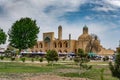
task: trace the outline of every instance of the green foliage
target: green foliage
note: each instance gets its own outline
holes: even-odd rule
[[[101,72],[100,77],[101,80],[104,80],[103,74],[104,72],[104,68],[103,68],[99,71]]]
[[[6,42],[7,36],[5,33],[4,31],[3,33],[3,29],[0,28],[0,44],[4,44]]]
[[[34,58],[31,58],[31,61],[34,62]]]
[[[41,62],[43,62],[43,57],[42,57],[38,60]]]
[[[84,51],[83,49],[78,49],[78,51],[77,56],[82,57],[84,57],[85,56]]]
[[[89,67],[87,64],[84,63],[89,62],[88,55],[84,53],[84,50],[82,49],[78,49],[78,53],[77,53],[75,58],[74,59],[75,62],[78,63],[78,64],[80,68],[80,70],[84,70],[82,69],[88,70],[92,68],[91,64]],[[80,75],[80,72],[79,73]]]
[[[103,61],[108,61],[109,59],[108,55],[107,57],[106,55],[103,59]]]
[[[14,61],[15,59],[15,57],[13,55],[11,58],[11,61]]]
[[[0,59],[3,60],[4,58],[4,56],[0,56]]]
[[[22,57],[21,60],[23,62],[25,62],[26,58],[24,57]]]
[[[112,73],[112,77],[113,76],[119,79],[120,80],[120,48],[119,48],[116,55],[115,62],[113,65],[111,61],[109,64],[109,67]]]
[[[54,50],[49,50],[48,52],[47,50],[46,58],[49,64],[49,61],[53,61],[51,62],[56,61],[58,61],[58,53]]]
[[[21,18],[21,19],[16,21],[12,26],[11,29],[10,28],[8,32],[10,44],[11,46],[16,48],[20,50],[23,49],[31,48],[32,47],[36,44],[37,40],[37,35],[39,32],[39,28],[36,24],[36,21],[31,19],[32,18]]]

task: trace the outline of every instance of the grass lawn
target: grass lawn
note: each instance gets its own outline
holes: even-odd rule
[[[59,62],[52,67],[51,65],[38,63],[28,63],[12,62],[0,62],[0,77],[15,77],[19,78],[18,74],[19,76],[20,74],[20,77],[30,76],[34,76],[42,74],[49,74],[62,76],[69,77],[76,77],[89,78],[91,80],[100,80],[100,76],[101,72],[100,71],[103,67],[104,69],[104,80],[117,80],[117,79],[112,77],[110,72],[109,67],[108,65],[97,65],[95,64],[99,64],[99,62],[97,62],[93,63],[95,62],[87,63],[93,65],[93,68],[90,70],[80,74],[80,75],[78,74],[79,68],[79,67],[72,63],[72,65],[70,61],[65,61],[67,62],[63,61],[63,62],[61,61]],[[105,62],[100,63],[101,64],[104,63],[102,64],[107,64],[107,62],[103,63]]]

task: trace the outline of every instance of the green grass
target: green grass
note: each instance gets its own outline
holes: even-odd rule
[[[37,72],[35,73],[42,72],[50,72],[51,70],[51,68],[46,66],[44,67],[43,65],[43,67],[39,65],[33,65],[35,64],[31,65],[24,63],[18,63],[14,62],[16,63],[12,62],[7,62],[9,63],[5,62],[6,63],[1,62],[0,65],[0,74],[1,72],[4,73],[8,73],[6,72],[13,73],[32,73],[30,72],[34,73]]]
[[[63,76],[68,77],[73,77],[88,78],[91,80],[100,80],[100,71],[103,67],[105,69],[104,72],[104,80],[117,80],[117,79],[111,76],[111,71],[110,73],[109,66],[107,65],[96,65],[99,64],[108,64],[108,62],[91,62],[87,64],[92,65],[93,65],[93,68],[90,70],[80,74],[80,75],[78,74],[79,70],[79,67],[73,63],[73,60],[72,62],[68,61],[64,62],[66,61],[62,61],[58,62],[52,66],[50,65],[52,64],[46,64],[36,63],[32,62],[34,63],[29,63],[13,62],[0,62],[0,77],[5,76],[9,77],[14,76],[12,77],[16,76],[21,75],[22,78],[22,75],[27,74],[32,74],[34,77],[37,73],[38,75],[41,74],[50,74]]]
[[[82,73],[79,75],[79,71],[77,72],[66,73],[60,74],[60,76],[69,77],[77,77],[84,78],[88,78],[92,80],[102,80],[100,78],[100,74],[101,74],[100,70],[104,68],[105,70],[103,74],[104,74],[103,77],[104,75],[104,80],[119,80],[113,77],[112,76],[110,71],[108,67],[109,66],[99,66],[101,65],[97,66],[99,65],[94,65],[92,69]]]

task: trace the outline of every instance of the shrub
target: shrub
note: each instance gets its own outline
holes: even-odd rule
[[[38,59],[40,60],[38,61],[43,62],[43,58],[42,57]]]
[[[14,61],[15,59],[15,57],[11,57],[11,61]]]
[[[107,57],[106,55],[104,58],[103,56],[103,61],[108,61],[109,59],[108,55]]]
[[[114,65],[111,61],[109,64],[109,67],[111,71],[113,77],[115,77],[119,79],[120,80],[120,48],[117,49],[117,54],[115,56],[115,60]]]
[[[34,62],[34,58],[32,58],[31,61]]]
[[[22,57],[21,60],[23,62],[25,62],[25,57]]]
[[[58,53],[54,50],[49,50],[46,55],[46,58],[49,64],[50,60],[51,62],[56,61],[58,61]]]
[[[0,59],[3,60],[4,58],[4,56],[0,56]]]

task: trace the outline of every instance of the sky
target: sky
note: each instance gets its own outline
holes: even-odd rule
[[[119,45],[120,35],[120,0],[0,0],[0,28],[2,28],[6,33],[6,35],[8,31],[11,27],[13,23],[23,17],[29,17],[36,21],[38,26],[40,27],[40,32],[38,35],[38,41],[42,40],[44,31],[45,32],[55,32],[55,36],[57,39],[58,35],[58,26],[61,25],[63,30],[63,39],[68,39],[70,33],[73,40],[78,40],[78,38],[82,33],[82,29],[86,24],[89,29],[89,34],[94,34],[98,35],[99,38],[102,46],[108,49],[110,48],[115,50],[118,45]],[[5,45],[0,45],[0,47],[6,47],[9,42],[7,40]]]

